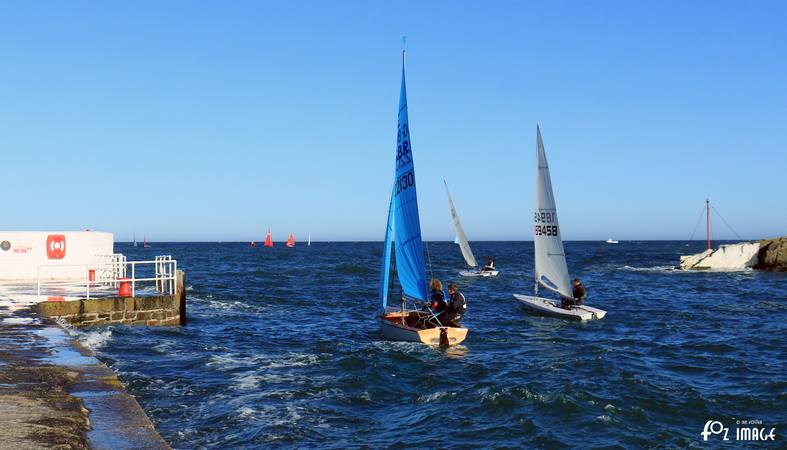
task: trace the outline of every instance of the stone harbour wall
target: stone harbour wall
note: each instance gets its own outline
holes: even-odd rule
[[[37,305],[38,312],[46,317],[59,318],[70,324],[78,326],[91,326],[113,324],[135,324],[152,326],[181,325],[186,325],[185,284],[185,273],[178,269],[175,295],[162,295],[142,297],[113,297],[74,301],[42,302]]]

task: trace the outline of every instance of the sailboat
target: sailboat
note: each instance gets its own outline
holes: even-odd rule
[[[266,247],[273,247],[273,245],[274,245],[271,237],[271,233],[270,229],[268,229],[265,241],[263,245]]]
[[[610,238],[608,238],[605,242],[609,244],[618,244],[619,242],[620,241]]]
[[[285,245],[287,246],[285,247],[291,248],[295,246],[295,242],[293,233],[291,232],[287,241]]]
[[[477,268],[478,264],[470,247],[469,243],[461,225],[459,218],[454,205],[452,197],[445,180],[443,180],[445,188],[447,193],[449,205],[456,233],[455,242],[460,246],[461,252],[466,263],[471,268]],[[459,271],[459,275],[465,277],[487,277],[498,276],[499,270],[476,270]]]
[[[137,243],[136,238],[134,233],[133,238],[133,247],[137,247]]]
[[[440,317],[427,308],[417,309],[413,302],[427,302],[427,283],[418,209],[414,167],[409,130],[405,76],[405,51],[402,52],[403,61],[399,109],[395,176],[390,199],[382,263],[379,294],[382,310],[378,317],[382,334],[388,339],[446,346],[458,344],[464,340],[468,332],[466,328],[442,323]],[[396,268],[396,275],[401,286],[401,304],[397,307],[388,307],[389,285],[392,254],[391,249],[391,242],[394,241]],[[408,299],[414,307],[408,306]]]
[[[568,269],[559,227],[549,168],[539,127],[537,125],[537,162],[535,196],[534,260],[535,274],[534,296],[514,294],[514,298],[524,306],[537,313],[571,319],[583,320],[600,319],[605,316],[606,311],[584,305],[573,305],[566,309],[561,307],[561,302],[539,297],[538,293],[539,285],[564,297],[572,298],[573,294],[570,286]]]
[[[150,246],[147,242],[146,236],[143,236],[143,243],[142,247],[145,248],[149,248]]]
[[[309,231],[308,235],[307,246],[310,246],[311,244],[311,234]]]

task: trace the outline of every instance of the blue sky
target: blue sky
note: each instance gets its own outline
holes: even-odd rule
[[[408,37],[408,101],[423,234],[428,239],[454,239],[442,178],[447,179],[469,240],[531,239],[535,154],[535,123],[541,122],[564,239],[687,239],[707,196],[743,238],[787,235],[787,83],[787,6],[782,2],[579,2],[4,2],[0,7],[0,150],[4,189],[0,229],[93,229],[114,232],[118,241],[147,235],[150,240],[260,240],[269,226],[280,241],[292,230],[300,240],[310,231],[315,240],[382,240],[393,177],[402,34]],[[734,237],[718,219],[716,237]]]

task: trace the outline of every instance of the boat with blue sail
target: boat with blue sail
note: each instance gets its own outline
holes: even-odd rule
[[[397,132],[396,169],[389,205],[381,272],[379,295],[382,308],[378,318],[382,334],[388,339],[446,346],[459,344],[465,339],[468,329],[454,323],[450,323],[424,305],[428,298],[427,282],[418,208],[414,166],[408,119],[405,73],[405,51],[403,51],[401,88]],[[393,293],[391,271],[393,258],[395,261],[395,271],[401,290],[398,306],[388,306],[389,297]]]

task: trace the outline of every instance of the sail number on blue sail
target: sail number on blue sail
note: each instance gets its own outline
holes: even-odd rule
[[[397,156],[396,160],[397,170],[407,165],[412,163],[412,157],[410,147],[408,127],[405,122],[397,134]],[[411,169],[409,172],[397,177],[395,184],[396,189],[395,191],[397,195],[404,190],[414,185],[415,181],[414,174]]]
[[[548,236],[558,236],[559,234],[558,225],[540,225],[543,224],[557,223],[556,212],[536,212],[535,214],[535,235],[539,236],[543,235]]]

